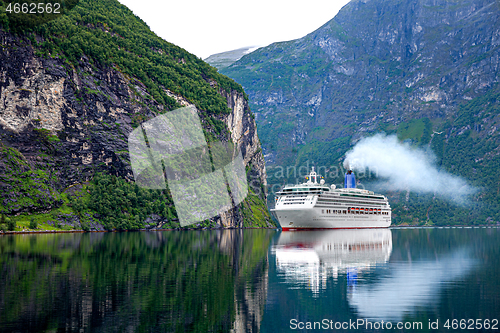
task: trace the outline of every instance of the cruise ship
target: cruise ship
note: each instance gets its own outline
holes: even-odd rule
[[[357,189],[354,172],[350,170],[345,173],[344,188],[337,189],[335,185],[327,186],[323,178],[316,173],[313,166],[311,173],[306,178],[306,182],[298,185],[286,186],[276,194],[276,201],[275,208],[271,210],[278,220],[283,230],[315,229],[320,228],[330,229],[365,228],[385,228],[391,225],[391,208],[386,197],[364,189]]]

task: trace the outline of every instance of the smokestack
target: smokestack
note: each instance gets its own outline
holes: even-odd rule
[[[350,170],[348,170],[345,175],[344,188],[356,188],[356,182],[354,173]]]

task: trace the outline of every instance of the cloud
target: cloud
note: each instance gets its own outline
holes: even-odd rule
[[[438,168],[435,164],[435,157],[432,152],[410,147],[409,143],[400,143],[395,135],[387,136],[383,134],[378,134],[372,137],[366,138],[359,141],[352,150],[347,153],[344,166],[356,171],[364,171],[368,169],[384,180],[377,183],[382,189],[389,190],[413,191],[420,193],[433,193],[459,204],[464,204],[468,196],[478,191],[461,178]]]

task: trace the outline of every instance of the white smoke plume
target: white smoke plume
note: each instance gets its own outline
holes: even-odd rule
[[[399,142],[395,135],[387,136],[383,134],[378,134],[372,137],[362,139],[346,155],[344,167],[363,173],[367,168],[378,176],[380,182],[375,185],[385,190],[408,191],[423,193],[433,193],[459,204],[465,204],[467,196],[478,191],[461,178],[439,169],[435,164],[435,158],[434,153],[420,149],[412,148],[409,144]]]

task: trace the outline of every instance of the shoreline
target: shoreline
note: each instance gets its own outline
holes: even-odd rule
[[[145,232],[168,231],[195,231],[218,230],[233,230],[256,229],[279,229],[276,227],[247,227],[237,228],[231,227],[233,228],[188,228],[184,229],[180,228],[164,229],[148,229],[126,230],[110,230],[112,231],[105,230],[93,230],[89,231],[79,230],[35,230],[13,231],[6,231],[4,232],[0,231],[0,235],[17,234],[39,234],[62,233],[110,233],[133,232]]]
[[[233,228],[190,228],[184,229],[180,228],[166,229],[149,229],[127,230],[120,231],[116,230],[109,231],[105,230],[94,230],[90,231],[78,230],[35,230],[13,231],[0,231],[0,235],[34,234],[70,233],[109,233],[132,232],[139,232],[178,231],[194,231],[217,230],[234,230],[257,229],[281,229],[277,227],[247,227],[237,228],[231,227]],[[437,228],[435,229],[450,228],[500,228],[500,225],[496,224],[497,225],[457,225],[435,226],[413,226],[409,225],[401,226],[391,226],[387,229],[430,229]]]

